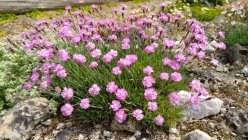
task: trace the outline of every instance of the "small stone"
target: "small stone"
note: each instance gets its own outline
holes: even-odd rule
[[[225,114],[227,110],[225,109],[227,108],[221,108],[220,112],[223,114]]]
[[[179,134],[176,128],[169,128],[169,133],[172,134],[177,134],[175,135]]]
[[[111,123],[111,130],[114,131],[124,131],[122,130],[128,131],[134,133],[136,132],[136,126],[134,122],[133,123],[130,119],[125,122],[121,124],[119,123],[115,120],[114,119]]]
[[[52,119],[49,119],[43,122],[40,123],[47,126],[51,125],[52,121]]]
[[[216,125],[217,129],[220,130],[226,128],[226,125],[223,123],[219,123],[221,124]]]
[[[103,136],[106,137],[110,138],[111,136],[111,132],[109,131],[104,130],[103,132]]]
[[[186,130],[188,128],[186,126],[182,125],[181,128],[182,130]]]
[[[58,130],[65,128],[65,124],[63,123],[59,123],[56,128]]]
[[[213,122],[209,122],[208,124],[210,128],[213,128],[211,129],[215,128],[215,124]]]
[[[77,138],[77,140],[84,140],[87,139],[83,136],[85,135],[79,134]]]
[[[137,139],[133,136],[128,139],[129,140],[135,140]]]
[[[133,136],[138,139],[140,138],[142,133],[140,132],[142,131],[136,131],[134,135]]]
[[[101,137],[101,133],[100,129],[96,129],[93,131],[92,132],[89,137],[90,140],[99,140]]]
[[[100,124],[96,124],[98,125],[93,126],[98,129],[102,128],[102,125]]]
[[[196,130],[190,132],[186,134],[182,137],[182,140],[213,140],[215,139],[211,137],[206,133],[205,132],[198,130],[200,129],[196,129]]]
[[[40,140],[41,138],[41,136],[37,135],[38,136],[34,136],[33,139],[34,140]]]
[[[233,136],[237,136],[237,134],[233,132],[231,132],[232,137]]]
[[[72,122],[66,122],[65,124],[66,128],[68,128],[72,127],[73,123],[72,125]]]

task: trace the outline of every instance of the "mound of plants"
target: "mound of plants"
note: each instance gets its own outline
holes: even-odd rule
[[[188,104],[195,106],[199,105],[201,100],[200,97],[208,95],[208,91],[201,85],[200,81],[191,79],[186,73],[187,68],[192,66],[194,62],[204,58],[206,47],[210,40],[206,37],[204,30],[201,26],[201,23],[194,19],[183,20],[183,16],[180,12],[175,15],[161,12],[157,13],[148,13],[149,8],[145,5],[141,5],[142,14],[126,14],[127,5],[123,4],[119,9],[114,9],[110,19],[101,19],[97,18],[101,13],[101,8],[95,5],[91,6],[91,14],[89,15],[79,10],[72,13],[70,5],[66,7],[66,13],[63,19],[57,19],[52,21],[44,20],[37,23],[32,31],[23,33],[21,43],[25,44],[24,48],[26,52],[35,53],[39,59],[35,61],[35,66],[32,71],[31,77],[26,82],[23,87],[27,91],[32,89],[34,86],[38,86],[42,96],[55,100],[61,104],[60,109],[61,114],[66,117],[73,117],[87,123],[98,122],[104,119],[114,118],[119,123],[123,123],[129,119],[148,127],[165,126],[173,125],[176,121],[182,117],[181,112],[184,106]],[[186,101],[177,93],[182,90],[186,90],[192,93],[190,99]],[[162,2],[161,6],[162,12],[169,5]],[[225,43],[219,42],[219,49],[225,49]],[[178,34],[182,35],[181,40],[176,40]]]

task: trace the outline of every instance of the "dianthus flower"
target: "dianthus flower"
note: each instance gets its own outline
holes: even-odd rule
[[[112,69],[112,73],[116,75],[121,75],[122,71],[121,71],[120,67],[115,67]]]
[[[176,61],[181,62],[185,62],[187,59],[184,54],[180,53],[177,54],[176,53],[174,57],[176,58]]]
[[[93,84],[88,91],[91,96],[93,96],[98,95],[101,89],[97,84]]]
[[[125,100],[128,95],[128,91],[126,89],[122,88],[120,89],[118,89],[115,93],[117,99],[120,100]]]
[[[60,110],[61,111],[63,116],[70,116],[72,113],[74,109],[72,105],[68,103],[67,103],[63,105]]]
[[[151,111],[156,111],[158,107],[157,103],[155,102],[148,102],[148,109]]]
[[[120,110],[115,113],[115,118],[118,123],[122,123],[126,120],[127,116],[127,115],[123,109]]]
[[[25,83],[23,87],[24,91],[25,89],[26,91],[31,89],[32,87],[32,83],[33,85],[32,81],[29,81]]]
[[[201,59],[205,57],[205,52],[204,51],[200,51],[200,53],[199,51],[197,55],[199,59]]]
[[[107,55],[106,53],[103,57],[104,64],[105,62],[106,64],[111,62],[113,58],[113,56],[107,53]]]
[[[78,54],[74,54],[73,56],[73,60],[81,65],[85,64],[86,60],[86,57],[84,55]]]
[[[163,80],[168,80],[169,78],[169,74],[165,72],[163,72],[160,74],[160,78]]]
[[[154,47],[149,45],[150,46],[146,46],[145,49],[145,51],[149,54],[153,53],[155,50],[155,48]]]
[[[154,72],[153,67],[149,66],[146,66],[143,70],[143,71],[146,75],[150,75]]]
[[[68,88],[64,87],[62,94],[61,92],[62,97],[66,100],[70,100],[71,98],[72,96],[73,98],[73,89],[72,88]]]
[[[38,50],[36,53],[37,56],[41,58],[46,60],[53,59],[54,53],[53,55],[53,50],[51,49],[40,49],[42,50]]]
[[[98,63],[94,61],[90,63],[89,67],[93,69],[93,68],[97,68],[98,67]]]
[[[88,109],[90,106],[90,99],[88,98],[83,98],[85,99],[81,99],[80,103],[80,107],[83,109]]]
[[[113,100],[111,106],[109,107],[111,107],[113,111],[117,111],[122,107],[121,103],[117,100]]]
[[[220,62],[216,59],[212,58],[211,63],[212,64],[215,66],[217,66],[219,63]]]
[[[171,79],[175,82],[178,82],[182,80],[182,75],[181,74],[177,72],[173,72],[171,75]]]
[[[90,51],[93,51],[91,50],[95,49],[95,44],[91,42],[88,42],[86,46],[86,49]]]
[[[180,65],[178,61],[170,61],[170,63],[168,64],[171,68],[171,69],[175,70],[179,70],[180,69]]]
[[[60,50],[56,53],[58,53],[59,60],[64,62],[65,61],[66,61],[71,58],[70,57],[69,53],[65,50]]]
[[[218,42],[217,44],[218,48],[219,48],[223,50],[227,49],[226,48],[226,45],[222,42]]]
[[[143,113],[142,115],[143,111],[141,109],[138,109],[134,110],[132,114],[133,116],[134,117],[135,117],[137,121],[139,121],[143,119],[144,117]]]
[[[198,80],[192,80],[189,84],[189,85],[194,91],[198,92],[201,88],[201,82]]]
[[[181,99],[180,95],[177,94],[177,92],[173,92],[168,95],[168,96],[171,104],[174,105],[178,105],[180,103]]]
[[[172,61],[168,58],[164,58],[162,61],[164,66],[169,65],[171,62]]]
[[[154,120],[157,126],[158,125],[160,126],[163,125],[164,119],[161,115],[157,115],[154,119]]]
[[[144,86],[148,88],[152,87],[152,85],[156,82],[154,78],[151,76],[147,76],[143,78],[142,82]]]
[[[168,39],[164,40],[163,45],[166,47],[176,47],[176,42],[173,40],[166,40]]]
[[[198,106],[200,104],[201,100],[199,96],[198,97],[197,93],[193,93],[195,94],[191,94],[191,96],[189,100],[189,103],[193,106]]]
[[[116,85],[115,82],[111,81],[113,82],[109,82],[106,88],[106,92],[107,91],[110,93],[115,93],[117,91],[118,87],[117,83]]]
[[[91,52],[91,56],[94,58],[100,58],[101,54],[101,50],[97,49],[96,49]]]
[[[157,99],[158,94],[156,90],[153,88],[147,88],[149,89],[145,89],[144,95],[147,101],[148,100],[153,100]]]

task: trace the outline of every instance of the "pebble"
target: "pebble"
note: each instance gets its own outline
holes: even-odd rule
[[[237,134],[233,132],[231,132],[232,137],[233,136],[237,136]]]
[[[48,126],[52,123],[52,119],[49,119],[43,122],[40,123],[47,126]]]
[[[226,128],[226,125],[223,123],[221,123],[216,126],[218,130]]]
[[[65,128],[69,128],[72,127],[72,122],[66,122],[65,126],[67,127]]]
[[[84,140],[86,138],[81,134],[79,134],[77,138],[77,140]]]
[[[129,140],[135,140],[137,139],[133,136],[128,139]]]
[[[142,133],[140,131],[136,131],[134,135],[133,136],[138,139],[140,138]]]
[[[225,114],[227,110],[225,109],[227,108],[221,108],[220,112],[223,114]]]
[[[215,128],[215,124],[213,122],[209,122],[208,124],[210,128],[213,128],[211,129]]]
[[[176,128],[169,128],[169,133],[174,134],[178,134],[178,132]]]
[[[110,138],[111,136],[111,132],[109,131],[104,130],[103,132],[103,136],[106,137]]]
[[[56,128],[56,129],[60,130],[58,129],[63,129],[65,126],[65,124],[63,123],[59,123]]]

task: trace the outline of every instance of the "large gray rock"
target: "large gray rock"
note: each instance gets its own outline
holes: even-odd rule
[[[27,139],[31,136],[31,133],[34,128],[39,122],[43,121],[49,117],[49,102],[47,99],[43,98],[34,98],[22,102],[18,104],[13,108],[1,119],[0,124],[0,139],[22,140]]]
[[[0,0],[0,13],[18,13],[18,14],[38,9],[41,10],[46,10],[50,9],[63,8],[68,5],[74,6],[79,5],[80,5],[80,0]],[[84,4],[86,5],[93,4],[107,3],[108,2],[119,1],[117,0],[84,0]]]
[[[190,132],[186,134],[182,137],[182,140],[218,140],[211,137],[206,133],[202,131],[201,131],[198,129],[195,130]]]
[[[211,116],[219,113],[221,109],[223,102],[222,100],[218,98],[216,98],[206,99],[210,97],[208,97],[200,96],[202,102],[197,106],[186,105],[185,110],[182,112],[184,116],[183,120],[186,121],[194,119],[201,119],[205,117]],[[184,91],[180,91],[178,94],[182,97],[182,103],[187,103],[191,95],[189,92]]]

